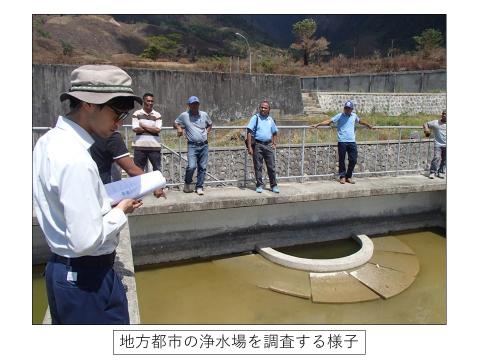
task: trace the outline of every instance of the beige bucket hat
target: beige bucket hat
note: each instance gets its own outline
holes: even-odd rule
[[[69,91],[60,95],[61,102],[71,97],[73,97],[85,102],[93,104],[103,104],[116,97],[128,97],[132,98],[140,104],[142,104],[142,98],[135,95],[131,87],[132,81],[131,77],[123,70],[115,66],[109,65],[84,65],[73,70],[71,74],[71,86]]]

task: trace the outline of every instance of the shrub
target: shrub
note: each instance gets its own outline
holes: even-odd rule
[[[70,56],[69,57],[73,55],[73,46],[69,43],[63,40],[59,40],[61,41],[62,51],[63,55],[68,56]]]

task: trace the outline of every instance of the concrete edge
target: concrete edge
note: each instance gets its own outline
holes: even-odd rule
[[[378,184],[374,187],[362,186],[358,181],[355,189],[351,189],[347,192],[343,191],[321,191],[314,187],[310,189],[306,187],[303,192],[293,193],[270,194],[269,192],[264,192],[263,196],[259,196],[252,189],[252,194],[247,196],[231,195],[221,197],[197,199],[166,204],[158,203],[146,203],[135,211],[131,216],[137,216],[157,214],[164,214],[197,211],[270,205],[300,202],[304,202],[345,198],[353,198],[386,195],[402,194],[423,192],[440,191],[446,190],[446,182],[420,183],[418,184],[406,182],[405,179],[399,178],[400,180],[393,183]],[[39,224],[33,209],[32,214],[32,226],[40,225]]]
[[[365,235],[354,235],[355,240],[361,245],[361,249],[355,253],[345,257],[333,259],[308,259],[296,257],[282,253],[269,247],[257,248],[258,253],[267,259],[282,266],[299,270],[315,272],[331,272],[348,270],[362,265],[368,262],[372,258],[374,246],[370,238]]]
[[[361,188],[347,193],[331,192],[312,192],[299,194],[283,195],[274,195],[268,194],[262,197],[254,196],[247,198],[232,198],[219,199],[217,198],[213,201],[202,201],[186,203],[181,203],[169,205],[152,205],[138,208],[132,216],[185,212],[244,207],[259,206],[313,201],[326,200],[330,200],[342,198],[353,198],[374,196],[402,194],[430,191],[441,191],[446,190],[446,186],[443,182],[442,184],[433,184],[428,186],[420,185],[405,185],[397,184],[396,188],[387,187],[372,189]]]

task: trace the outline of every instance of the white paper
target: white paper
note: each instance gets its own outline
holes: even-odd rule
[[[105,184],[105,188],[108,196],[109,196],[111,205],[117,204],[124,199],[137,199],[141,198],[147,194],[152,192],[156,189],[166,187],[166,180],[159,170],[133,177],[131,177],[118,181],[107,184]]]

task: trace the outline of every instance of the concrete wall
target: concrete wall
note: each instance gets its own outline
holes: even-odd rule
[[[355,111],[359,113],[384,113],[391,116],[397,116],[403,114],[413,115],[421,113],[426,114],[434,114],[438,115],[447,105],[447,98],[446,93],[392,93],[388,94],[384,93],[365,93],[357,92],[353,93],[341,92],[323,92],[319,91],[313,93],[316,97],[317,101],[316,105],[319,111],[327,112],[330,111],[342,111],[344,103],[348,100],[352,100],[355,104]]]
[[[409,93],[420,92],[442,92],[446,91],[446,70],[436,70],[432,71],[408,72],[369,74],[328,76],[310,77],[301,78],[302,90],[314,91],[313,90],[330,92],[334,91],[339,92],[387,92],[400,93],[405,92]]]
[[[214,122],[220,120],[230,120],[250,116],[258,107],[259,102],[264,99],[269,99],[273,108],[277,108],[286,114],[300,114],[303,110],[299,78],[295,76],[279,75],[260,75],[238,74],[206,72],[189,72],[127,68],[126,71],[132,76],[134,91],[142,96],[146,91],[151,92],[155,95],[157,103],[155,108],[162,113],[165,124],[171,125],[177,116],[186,109],[186,99],[191,95],[199,96],[201,103],[201,109],[208,112]],[[69,89],[70,73],[76,66],[33,64],[32,69],[33,93],[33,126],[53,126],[58,115],[66,113],[68,106],[59,102],[59,94]],[[128,119],[125,123],[131,123]]]
[[[259,195],[252,189],[243,189],[232,187],[207,191],[207,195],[200,197],[178,191],[170,191],[167,199],[158,200],[151,196],[144,198],[144,205],[128,217],[135,264],[155,263],[225,255],[254,250],[255,246],[281,246],[338,239],[349,237],[351,233],[372,235],[404,230],[437,226],[445,228],[446,195],[446,184],[444,180],[432,180],[422,176],[406,176],[402,177],[372,178],[359,180],[355,186],[341,185],[335,181],[320,181],[304,183],[281,184],[281,194],[266,192]],[[38,221],[33,217],[33,264],[45,262],[48,251],[42,232],[38,231]]]
[[[371,235],[420,228],[445,226],[445,218],[442,212],[445,202],[445,191],[416,193],[288,203],[269,205],[198,211],[186,213],[154,214],[130,218],[132,243],[135,265],[157,263],[188,259],[201,258],[252,251],[257,247],[277,247],[348,238],[354,233]]]

